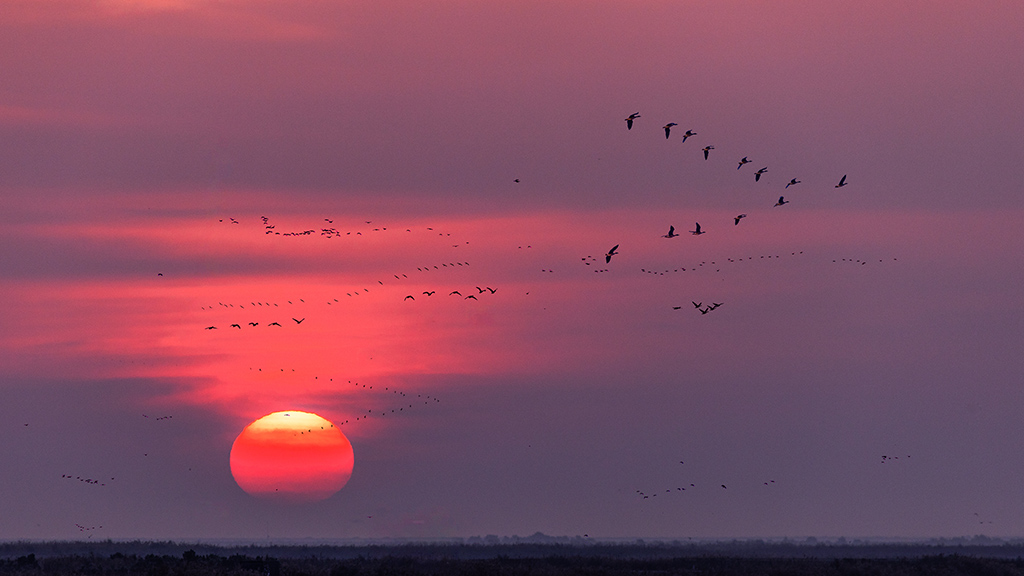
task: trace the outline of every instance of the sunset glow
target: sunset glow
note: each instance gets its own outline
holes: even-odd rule
[[[1024,2],[758,0],[525,0],[513,2],[380,0],[17,0],[0,2],[0,450],[1,540],[124,539],[426,538],[543,533],[621,538],[1024,535],[1019,425],[1024,377],[1024,203],[1017,169],[1024,154]]]

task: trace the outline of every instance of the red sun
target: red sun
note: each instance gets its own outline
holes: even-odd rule
[[[350,442],[334,424],[318,415],[300,411],[283,411],[267,415],[246,426],[233,443],[230,455],[230,470],[237,484],[247,493],[257,497],[286,502],[312,502],[326,499],[341,489],[348,481],[353,470],[354,456]]]

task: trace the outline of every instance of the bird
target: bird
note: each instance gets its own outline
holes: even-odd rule
[[[469,295],[464,298],[466,299],[471,299],[478,300],[476,296],[474,295]]]
[[[682,142],[685,142],[688,137],[693,136],[697,134],[691,130],[688,130],[684,133]]]
[[[281,324],[277,322],[271,322],[273,323],[269,323],[268,326],[281,326]]]
[[[514,178],[514,183],[519,183],[520,181],[517,177],[515,180]]]
[[[701,308],[702,304],[703,303],[699,303],[692,301],[691,302],[697,309]]]
[[[836,188],[840,188],[846,185],[846,175],[844,175],[839,182],[835,187]]]
[[[408,300],[410,299],[415,300],[415,298],[411,295],[407,295],[404,299],[404,300]]]
[[[709,155],[709,151],[714,149],[714,146],[710,145],[704,147],[703,150],[705,160],[707,160]]]
[[[632,114],[628,117],[625,120],[627,124],[627,130],[631,130],[633,123],[635,119],[640,117],[640,116],[639,112]]]
[[[734,217],[734,225],[738,225],[741,219],[746,217],[748,215],[744,214],[741,214]]]
[[[449,293],[451,294],[448,295],[457,295],[462,296],[460,292],[456,290]]]
[[[682,308],[682,306],[673,306],[672,309],[674,310],[678,310]]]
[[[610,249],[605,255],[606,259],[606,263],[610,263],[611,257],[618,254],[617,249],[620,245],[616,245]]]
[[[204,329],[209,330],[217,329],[217,327],[215,326],[209,326]]]
[[[436,291],[424,291],[423,294],[428,296],[432,296],[435,292]]]
[[[745,155],[739,162],[738,169],[742,167],[742,165],[747,164],[745,163],[749,163],[753,162],[749,160],[748,159]]]
[[[709,309],[712,310],[716,309],[716,308],[721,306],[724,303],[715,303],[713,302]]]
[[[755,175],[755,182],[759,180],[761,175],[767,171],[767,167],[764,167],[756,172]]]
[[[705,232],[701,230],[701,227],[698,221],[696,224],[695,222],[695,230],[691,231],[690,230],[691,234],[696,235],[704,234]]]
[[[676,126],[678,124],[676,123],[672,122],[667,124],[664,127],[666,139],[670,138],[669,137],[670,131],[672,126]]]
[[[487,290],[492,294],[496,293],[496,289],[488,287],[485,287],[486,289]]]
[[[667,234],[662,236],[662,237],[667,238],[672,238],[677,237],[680,235],[674,233],[674,226],[670,226],[670,228]]]
[[[291,318],[297,323],[295,324],[301,324],[305,319],[306,318],[300,319]]]
[[[789,186],[800,183],[802,182],[794,178],[786,185],[785,189],[786,188],[790,187]]]
[[[236,323],[237,324],[231,324],[230,327],[232,327],[240,329],[243,327],[239,326],[241,325]]]
[[[778,201],[774,204],[775,207],[783,205],[790,202],[784,199],[784,196],[780,196]]]
[[[253,327],[258,326],[258,323],[256,322],[249,322],[248,324]]]

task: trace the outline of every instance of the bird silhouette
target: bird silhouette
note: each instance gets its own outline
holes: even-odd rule
[[[749,163],[753,162],[749,160],[748,159],[745,155],[739,162],[738,169],[742,167],[742,165],[747,164],[745,163]]]
[[[632,114],[628,117],[625,120],[627,124],[627,130],[631,130],[633,123],[635,119],[640,117],[640,116],[639,112]]]
[[[745,218],[748,215],[744,214],[741,214],[734,217],[734,225],[738,225],[741,219]]]
[[[683,137],[682,142],[684,142],[691,136],[693,136],[697,134],[691,130],[687,130],[684,134]]]
[[[674,226],[670,226],[670,228],[667,234],[662,236],[662,237],[667,238],[672,238],[677,237],[680,235],[674,233]]]
[[[789,189],[788,188],[789,186],[801,183],[802,182],[796,179],[794,177],[790,182],[786,184],[785,188]]]
[[[616,245],[610,249],[605,255],[606,259],[606,263],[610,263],[611,257],[618,254],[617,249],[620,245]]]
[[[256,322],[249,322],[248,324],[253,327],[258,326],[258,323]]]
[[[678,124],[676,123],[672,122],[667,124],[662,128],[664,128],[665,134],[666,139],[668,139],[670,134],[671,127],[675,126]]]
[[[699,222],[695,223],[695,230],[689,232],[694,235],[698,235],[706,233],[707,232],[702,231]]]
[[[471,299],[478,300],[476,296],[474,295],[469,295],[464,298],[466,299]]]
[[[281,324],[277,322],[273,322],[269,324],[267,325],[269,326],[281,326]]]
[[[209,326],[204,329],[209,330],[217,329],[217,327],[215,326]]]
[[[305,319],[306,318],[300,319],[291,318],[297,323],[295,324],[301,324]]]
[[[714,146],[710,145],[709,145],[702,149],[703,151],[705,160],[707,160],[709,156],[709,151],[714,149]]]
[[[767,171],[767,167],[758,170],[755,174],[755,182],[759,181],[761,175]]]
[[[230,327],[232,327],[240,329],[242,328],[240,324],[231,324]]]
[[[780,196],[778,201],[774,204],[775,207],[784,205],[785,204],[790,202],[786,200],[785,201],[784,196]]]
[[[415,300],[415,298],[411,295],[407,295],[404,299],[404,300],[408,300],[410,299]]]
[[[428,296],[432,296],[435,292],[436,291],[424,291],[423,294]]]
[[[840,188],[846,185],[846,180],[847,176],[845,175],[844,175],[839,182],[835,187],[836,188]]]
[[[696,307],[694,308],[700,309],[702,305],[702,303],[698,303],[693,301],[690,302]]]
[[[460,292],[456,290],[454,291],[453,291],[448,295],[457,295],[462,296]]]

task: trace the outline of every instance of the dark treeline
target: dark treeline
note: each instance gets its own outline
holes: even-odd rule
[[[0,561],[0,575],[25,576],[33,575],[90,576],[214,576],[530,576],[651,576],[655,575],[780,576],[869,576],[1024,575],[1024,560],[951,555],[928,556],[912,558],[755,558],[708,556],[646,559],[602,556],[560,555],[515,558],[501,556],[485,559],[419,558],[410,556],[358,557],[345,559],[317,557],[293,558],[253,557],[242,555],[221,556],[216,554],[201,555],[190,549],[177,556],[148,554],[143,556],[114,553],[108,557],[74,555],[39,558],[32,554]]]
[[[825,560],[853,558],[866,559],[896,559],[935,556],[955,556],[1000,559],[1024,559],[1024,541],[1003,542],[976,538],[966,542],[933,541],[926,543],[820,543],[749,540],[692,543],[655,541],[636,541],[617,543],[590,541],[563,543],[528,542],[512,543],[466,543],[458,542],[327,545],[289,544],[247,544],[243,545],[142,541],[71,541],[37,542],[25,541],[0,543],[0,560],[13,560],[31,555],[39,559],[74,556],[108,558],[116,555],[144,557],[180,557],[188,550],[199,556],[299,559],[312,558],[335,560],[401,558],[420,560],[485,560],[498,558],[521,559],[554,558],[558,557],[641,560],[669,560],[678,558],[717,557],[763,559],[778,559],[796,558]]]

